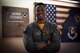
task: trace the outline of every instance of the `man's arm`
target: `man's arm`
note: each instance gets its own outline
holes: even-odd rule
[[[24,45],[27,50],[27,51],[32,52],[36,51],[36,47],[34,41],[33,42],[32,32],[32,28],[31,30],[30,26],[27,26],[25,31],[24,32],[24,40],[23,38],[24,42]]]
[[[48,40],[48,44],[42,49],[52,50],[50,51],[58,52],[60,49],[60,33],[59,32],[54,25],[51,27],[52,32],[51,30],[51,38],[52,39]],[[52,31],[52,29],[53,29],[53,30]]]
[[[52,34],[51,43],[52,44],[49,44],[50,49],[53,49],[55,51],[59,51],[60,49],[60,40],[61,42],[60,37],[60,33],[59,32],[55,27],[54,30]]]

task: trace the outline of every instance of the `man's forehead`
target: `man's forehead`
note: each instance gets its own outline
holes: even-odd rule
[[[35,7],[38,8],[44,8],[44,9],[46,8],[42,5],[38,5],[38,6]]]

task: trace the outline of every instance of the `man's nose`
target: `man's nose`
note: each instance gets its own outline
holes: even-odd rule
[[[40,11],[37,13],[41,14],[44,12]]]

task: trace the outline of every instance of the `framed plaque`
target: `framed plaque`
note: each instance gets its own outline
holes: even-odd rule
[[[18,36],[22,36],[23,34],[23,30],[25,26],[29,23],[29,9],[27,8],[14,7],[6,6],[2,6],[2,24],[3,28],[2,29],[2,33],[4,37],[7,36],[13,37]]]

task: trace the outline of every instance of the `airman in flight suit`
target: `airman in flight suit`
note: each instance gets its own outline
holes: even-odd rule
[[[46,21],[45,16],[45,11],[44,4],[42,3],[38,3],[36,7],[36,9],[37,21],[36,21],[32,23],[27,26],[24,32],[24,43],[26,50],[30,53],[55,53],[59,51],[60,47],[60,35],[58,31],[59,30],[57,30],[55,25]]]

